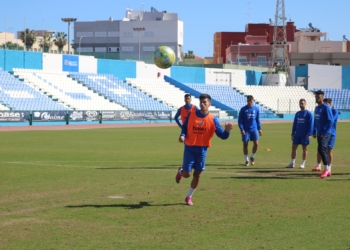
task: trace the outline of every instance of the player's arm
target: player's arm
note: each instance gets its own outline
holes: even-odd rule
[[[179,142],[182,143],[184,142],[187,134],[188,121],[191,114],[192,113],[189,113],[183,125],[182,126],[181,133],[179,138]]]
[[[308,125],[309,126],[308,129],[308,135],[309,137],[313,135],[314,127],[314,120],[313,116],[311,112],[309,112],[309,116]]]
[[[179,127],[182,128],[182,124],[180,123],[179,119],[178,119],[181,113],[181,109],[180,107],[177,111],[177,113],[176,113],[174,118]]]
[[[242,108],[239,113],[238,120],[238,125],[241,132],[241,134],[245,134],[244,127],[243,122],[244,124],[244,112],[243,108]]]
[[[218,137],[224,140],[228,138],[230,134],[230,130],[232,129],[232,123],[225,123],[225,129],[222,128],[217,118],[215,116],[214,119],[214,123],[216,127],[216,128],[215,132]]]
[[[337,125],[338,119],[338,114],[339,116],[338,110],[334,109],[334,111],[335,111],[333,116],[334,124],[334,125],[335,130]]]
[[[331,130],[333,122],[333,116],[332,112],[330,108],[327,108],[326,111],[327,120],[325,128],[325,132],[326,130],[325,134],[321,135],[324,137],[328,134],[331,133]]]
[[[296,113],[295,115],[292,128],[291,137],[292,141],[294,138],[294,137],[296,130],[297,115]]]
[[[262,130],[260,120],[259,113],[259,109],[257,108],[256,116],[256,120],[257,128],[259,132],[259,135],[262,136]]]

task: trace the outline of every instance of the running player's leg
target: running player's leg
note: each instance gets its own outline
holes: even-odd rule
[[[330,176],[329,167],[329,160],[328,149],[328,145],[330,137],[329,133],[326,137],[318,137],[318,152],[320,153],[324,166],[324,170],[322,174],[319,176],[322,178],[326,178],[324,177]]]
[[[253,143],[252,154],[250,158],[251,162],[251,163],[253,166],[255,162],[254,158],[255,160],[255,155],[257,151],[259,143],[259,134],[257,129],[256,131],[252,131],[250,137],[251,141],[253,141]]]
[[[191,186],[186,197],[185,202],[189,205],[193,205],[192,198],[192,196],[199,183],[201,173],[205,170],[206,154],[206,150],[205,152],[199,153],[196,154],[196,157],[195,162],[193,167],[194,169],[193,178],[191,182]]]
[[[243,149],[244,156],[245,160],[245,165],[248,166],[249,166],[248,148],[248,145],[250,137],[250,133],[248,132],[246,132],[245,135],[242,135]]]

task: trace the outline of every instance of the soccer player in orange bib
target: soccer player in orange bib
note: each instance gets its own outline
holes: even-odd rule
[[[232,123],[225,123],[225,131],[221,126],[217,118],[212,115],[209,111],[209,108],[211,104],[211,97],[207,94],[202,94],[200,97],[200,110],[190,113],[187,118],[182,127],[182,131],[178,141],[185,144],[183,161],[183,165],[178,170],[176,177],[176,182],[179,183],[182,177],[187,178],[191,177],[192,169],[194,169],[193,177],[189,191],[185,199],[186,204],[193,205],[192,196],[198,185],[200,176],[205,169],[205,165],[207,150],[211,145],[211,140],[215,132],[219,138],[226,140],[229,136],[232,128]]]
[[[185,105],[179,108],[174,118],[179,127],[182,128],[182,126],[186,119],[189,113],[194,112],[192,111],[200,110],[195,105],[191,104],[192,99],[190,94],[185,94],[184,98],[185,104]],[[182,124],[180,122],[178,118],[180,117],[181,118]]]

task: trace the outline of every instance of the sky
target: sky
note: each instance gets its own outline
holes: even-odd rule
[[[16,32],[24,29],[24,22],[27,28],[37,30],[43,29],[67,32],[68,24],[61,22],[61,17],[73,17],[81,21],[107,20],[110,16],[115,20],[120,20],[125,17],[126,8],[131,8],[137,10],[143,9],[149,12],[152,6],[159,11],[175,12],[184,23],[184,40],[183,51],[193,50],[195,55],[202,57],[213,56],[213,38],[215,32],[244,32],[246,23],[269,23],[269,18],[274,19],[276,8],[276,0],[218,0],[214,1],[184,0],[169,1],[165,0],[100,0],[96,1],[90,0],[62,0],[58,1],[36,0],[10,0],[0,0],[0,31]],[[307,28],[310,22],[322,32],[328,32],[328,40],[342,41],[344,34],[350,39],[350,29],[348,25],[348,13],[350,9],[350,0],[285,0],[285,14],[288,20],[294,21],[297,28]],[[71,38],[73,37],[74,25],[71,25]]]

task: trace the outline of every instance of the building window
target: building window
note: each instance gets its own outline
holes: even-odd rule
[[[112,31],[108,32],[108,37],[119,37],[119,32],[117,31]]]
[[[81,36],[86,37],[93,37],[93,32],[77,32],[76,36],[79,37],[83,37]]]
[[[107,32],[95,32],[95,37],[106,37],[107,36]]]
[[[245,56],[237,56],[236,61],[236,62],[241,63],[247,62],[247,57]]]
[[[154,52],[155,51],[155,47],[153,46],[144,46],[143,49],[143,51]]]
[[[122,50],[123,52],[134,51],[134,48],[132,47],[122,47]]]
[[[77,51],[80,52],[93,52],[93,47],[81,47],[79,48],[78,46]]]
[[[151,31],[145,31],[144,34],[145,37],[154,37],[155,36],[155,32]]]
[[[107,51],[106,47],[95,47],[95,52],[106,52]]]
[[[258,56],[257,59],[258,62],[266,62],[266,56]]]
[[[108,50],[108,52],[119,52],[119,47],[109,47]]]
[[[133,32],[123,32],[123,37],[133,37]]]

